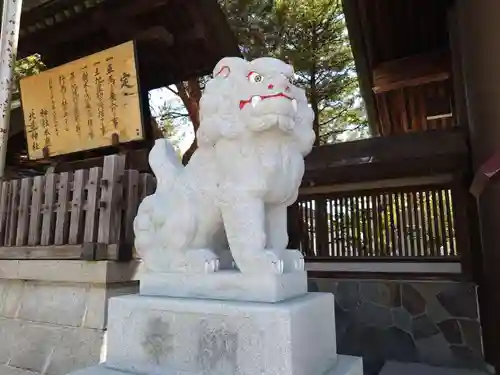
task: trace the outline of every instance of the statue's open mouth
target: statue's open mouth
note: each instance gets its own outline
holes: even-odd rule
[[[260,95],[252,96],[250,99],[246,100],[241,100],[239,106],[241,111],[247,104],[251,104],[255,108],[262,100],[274,98],[285,98],[291,101],[293,106],[294,110],[297,111],[297,100],[283,93],[277,93],[279,94],[265,95]]]

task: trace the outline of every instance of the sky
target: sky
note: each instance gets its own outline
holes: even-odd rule
[[[150,93],[150,97],[151,101],[150,104],[153,110],[154,115],[154,109],[160,107],[166,102],[179,107],[183,109],[183,105],[181,99],[169,90],[166,88],[159,88],[161,89],[152,90]],[[176,139],[180,140],[179,141],[179,147],[181,152],[184,153],[188,149],[192,142],[194,138],[194,133],[192,125],[189,121],[184,121],[177,119],[174,122],[175,129],[177,130]]]

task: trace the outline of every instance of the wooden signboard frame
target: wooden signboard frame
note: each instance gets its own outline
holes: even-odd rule
[[[145,139],[141,92],[139,83],[136,47],[132,40],[117,46],[20,80],[21,101],[24,119],[29,159],[35,160],[102,148]]]

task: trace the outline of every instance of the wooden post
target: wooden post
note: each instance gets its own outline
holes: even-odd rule
[[[463,76],[461,80],[465,94],[464,103],[467,107],[467,114],[474,173],[500,148],[500,128],[498,124],[500,120],[500,92],[498,88],[500,84],[500,52],[498,40],[500,29],[500,2],[493,0],[456,0],[455,11],[452,15],[456,24],[450,30],[454,33],[453,38],[455,42],[452,46],[460,59],[457,63],[461,63]],[[497,290],[500,283],[500,251],[499,223],[500,219],[500,183],[496,181],[487,185],[478,201],[478,209],[482,247],[481,252],[482,258],[478,289],[485,358],[489,362],[495,365],[497,372],[500,371],[500,322],[498,318],[500,314],[500,295]],[[475,254],[479,251],[474,249]]]
[[[0,179],[4,176],[9,128],[10,115],[14,70],[17,53],[17,48],[23,0],[4,0],[3,3],[1,28],[0,37],[0,111],[1,115],[0,120]]]

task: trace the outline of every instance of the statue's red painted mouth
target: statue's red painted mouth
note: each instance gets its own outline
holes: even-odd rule
[[[246,100],[241,100],[239,106],[240,110],[244,108],[247,104],[252,104],[254,108],[257,104],[263,100],[267,99],[276,98],[281,98],[279,97],[285,98],[291,101],[296,111],[296,100],[289,96],[283,93],[277,93],[279,94],[266,95],[262,95],[252,96],[250,99]]]

